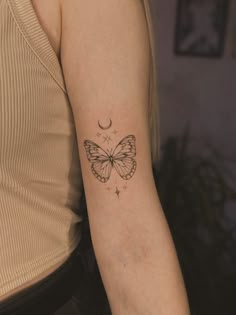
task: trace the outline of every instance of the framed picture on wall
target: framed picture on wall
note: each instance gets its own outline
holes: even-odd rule
[[[177,0],[178,2],[177,6],[176,27],[175,50],[176,54],[197,56],[214,57],[218,57],[222,56],[224,49],[224,42],[226,29],[229,0]]]
[[[236,58],[236,26],[233,34],[233,46],[232,50],[233,58]]]

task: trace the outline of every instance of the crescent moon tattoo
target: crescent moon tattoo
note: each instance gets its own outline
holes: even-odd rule
[[[98,119],[98,125],[100,129],[105,130],[109,129],[112,125],[112,121],[111,118],[108,126],[102,126],[99,121]]]

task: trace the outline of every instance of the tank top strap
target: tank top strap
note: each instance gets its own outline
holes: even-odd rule
[[[31,1],[32,0],[7,0],[9,7],[17,25],[20,31],[24,37],[33,52],[38,58],[44,67],[45,67],[62,90],[67,94],[61,65],[56,53],[53,48],[49,40],[47,35],[43,29],[40,23]]]

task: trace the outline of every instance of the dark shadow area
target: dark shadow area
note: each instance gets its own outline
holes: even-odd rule
[[[158,172],[155,177],[162,205],[168,221],[175,243],[185,280],[191,308],[191,314],[201,315],[210,314],[218,315],[223,314],[231,315],[235,314],[235,300],[234,293],[236,289],[236,272],[235,268],[236,256],[235,226],[226,215],[226,209],[228,204],[236,206],[236,190],[227,178],[225,168],[228,163],[215,149],[203,146],[202,151],[189,150],[192,140],[188,128],[181,137],[170,137],[163,147],[163,155]]]

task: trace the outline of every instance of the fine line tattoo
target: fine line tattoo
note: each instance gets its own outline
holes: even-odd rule
[[[109,180],[113,167],[123,180],[129,180],[134,174],[136,170],[137,164],[136,160],[134,158],[136,155],[136,139],[134,135],[128,135],[121,140],[116,146],[114,150],[113,149],[105,151],[97,144],[92,141],[88,140],[84,140],[84,145],[86,152],[88,161],[91,163],[91,169],[94,175],[100,182],[105,183]]]
[[[112,125],[112,121],[110,118],[109,123],[107,126],[102,126],[99,120],[98,121],[98,125],[100,129],[105,130],[109,129]]]

